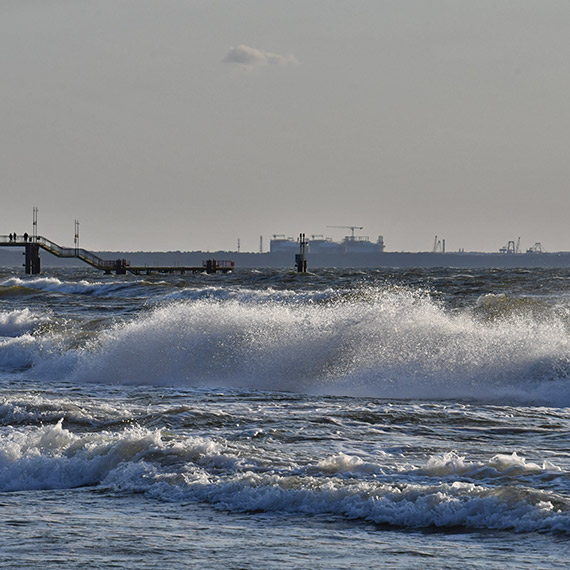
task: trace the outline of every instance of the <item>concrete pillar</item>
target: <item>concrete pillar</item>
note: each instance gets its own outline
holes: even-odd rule
[[[41,264],[39,254],[39,244],[30,242],[27,242],[25,248],[25,273],[29,275],[33,275],[40,274],[41,270]]]

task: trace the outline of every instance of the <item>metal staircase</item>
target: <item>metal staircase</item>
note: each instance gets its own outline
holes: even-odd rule
[[[33,243],[37,243],[39,247],[57,257],[64,258],[77,258],[97,269],[106,271],[115,268],[116,261],[104,260],[91,252],[81,248],[65,248],[60,246],[54,242],[42,236],[33,237]]]

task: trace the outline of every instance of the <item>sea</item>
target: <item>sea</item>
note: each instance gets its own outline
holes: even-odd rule
[[[41,275],[25,276],[20,268],[0,268],[0,568],[55,569],[156,569],[213,568],[258,570],[377,568],[404,569],[563,569],[570,563],[570,269],[317,269],[301,275],[286,269],[236,269],[232,274],[106,275],[87,268],[48,269]]]

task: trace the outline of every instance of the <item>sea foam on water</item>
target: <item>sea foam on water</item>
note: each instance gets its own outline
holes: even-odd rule
[[[451,311],[424,295],[405,290],[385,292],[369,291],[363,298],[308,303],[219,301],[215,300],[180,301],[156,308],[133,321],[122,323],[101,334],[77,353],[77,366],[73,371],[73,379],[81,381],[156,384],[215,385],[276,390],[384,397],[498,399],[559,404],[570,401],[570,392],[565,379],[570,370],[570,347],[565,323],[558,318],[538,319],[530,315],[514,314],[498,320],[483,319],[469,310]]]
[[[134,427],[115,432],[72,434],[59,422],[51,426],[12,430],[0,434],[0,479],[3,492],[39,489],[61,489],[97,485],[120,492],[143,493],[160,500],[183,502],[191,500],[208,503],[216,508],[239,512],[255,511],[319,515],[333,515],[408,528],[443,527],[460,527],[476,529],[513,529],[517,531],[554,531],[570,533],[569,502],[546,491],[534,491],[521,486],[513,487],[511,478],[517,475],[538,476],[545,470],[515,455],[490,458],[487,466],[470,464],[458,457],[431,458],[423,469],[406,471],[399,469],[390,454],[378,455],[375,465],[358,457],[339,454],[305,466],[284,462],[285,457],[274,464],[261,457],[256,459],[247,446],[197,437],[168,439],[163,437],[160,431]],[[488,484],[499,475],[506,478],[504,485]],[[462,476],[462,481],[444,479],[451,474]],[[428,479],[417,479],[422,470]]]

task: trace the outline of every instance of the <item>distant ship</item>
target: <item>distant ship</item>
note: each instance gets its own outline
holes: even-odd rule
[[[345,236],[342,242],[335,242],[331,238],[313,234],[309,239],[308,254],[319,255],[333,255],[383,253],[385,248],[383,236],[379,236],[376,242],[370,241],[369,236],[354,236],[356,235]],[[299,251],[299,240],[291,237],[287,237],[283,234],[274,234],[270,242],[270,253],[274,254],[295,253]]]

